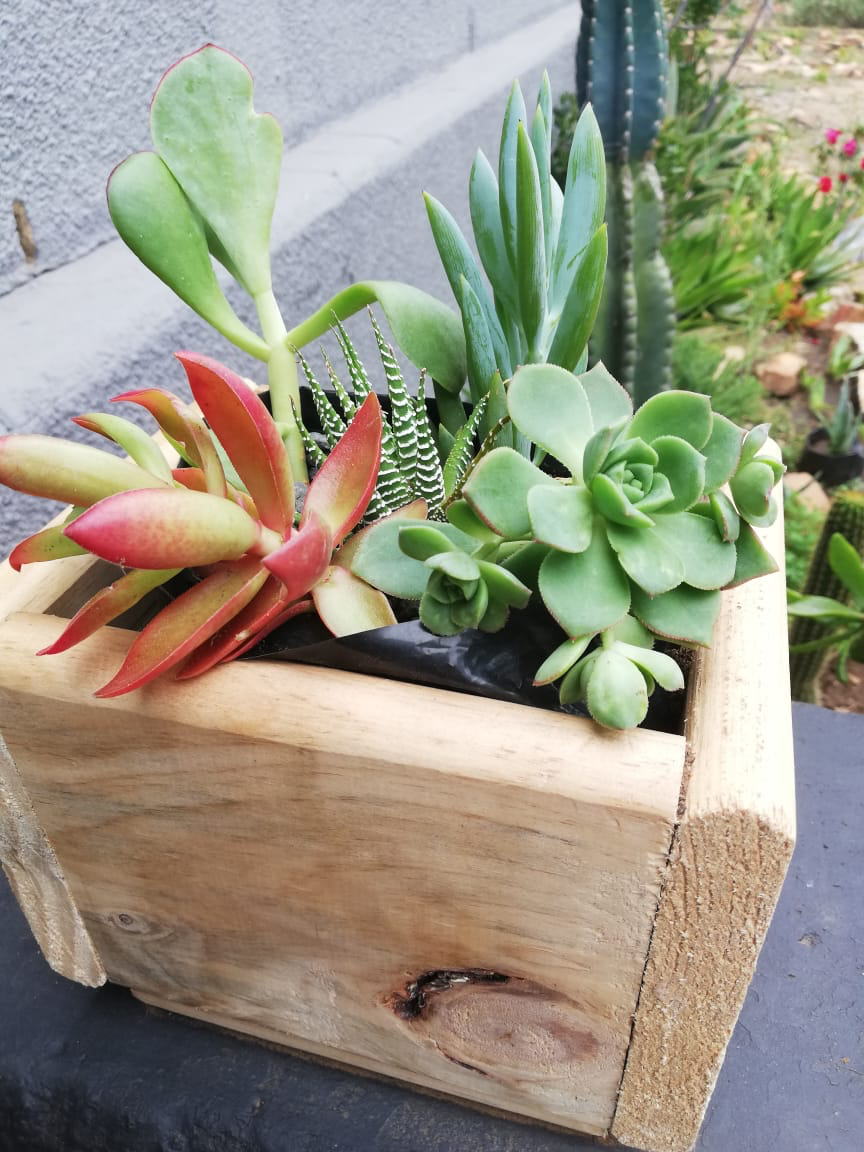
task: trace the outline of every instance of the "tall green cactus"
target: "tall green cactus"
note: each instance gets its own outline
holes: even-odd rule
[[[577,56],[577,95],[580,105],[591,102],[602,133],[607,163],[609,257],[602,301],[591,341],[591,360],[601,360],[628,389],[638,404],[670,385],[675,312],[671,277],[659,249],[664,216],[660,178],[648,157],[654,145],[664,113],[669,67],[668,45],[661,0],[584,0]]]
[[[839,532],[858,553],[864,555],[864,491],[847,490],[836,493],[812,557],[804,590],[804,596],[825,596],[848,603],[848,591],[828,564],[828,547],[832,536]],[[816,702],[818,678],[828,653],[827,649],[819,648],[811,651],[791,651],[790,656],[791,687],[793,699]],[[808,644],[824,637],[826,633],[825,624],[815,619],[797,617],[792,620],[789,646]]]

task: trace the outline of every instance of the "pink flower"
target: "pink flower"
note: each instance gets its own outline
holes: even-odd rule
[[[856,140],[851,137],[843,144],[843,151],[845,155],[850,157],[855,155],[858,146]]]
[[[832,188],[832,179],[828,176],[822,176],[819,181],[819,190],[824,193],[829,193]]]
[[[831,145],[835,144],[841,135],[840,130],[834,129],[829,129],[825,131],[825,140]]]
[[[845,184],[848,180],[848,173],[844,172],[839,172],[838,179],[840,182]]]

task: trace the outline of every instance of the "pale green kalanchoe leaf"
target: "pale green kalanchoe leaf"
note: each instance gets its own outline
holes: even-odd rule
[[[255,113],[252,102],[252,77],[244,65],[229,53],[211,45],[182,59],[163,76],[151,106],[151,129],[155,147],[227,256],[232,270],[253,298],[271,289],[269,246],[271,220],[277,192],[282,154],[282,133],[274,117]]]

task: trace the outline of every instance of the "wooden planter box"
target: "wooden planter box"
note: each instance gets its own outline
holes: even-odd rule
[[[104,574],[104,566],[79,558],[0,575],[0,719],[0,859],[46,957],[56,971],[85,984],[119,981],[146,1002],[477,1103],[659,1152],[687,1149],[696,1135],[778,896],[794,841],[794,788],[783,580],[780,574],[727,593],[714,647],[695,663],[684,735],[608,732],[572,717],[364,676],[281,663],[236,663],[184,686],[159,683],[120,699],[96,700],[90,694],[116,668],[132,634],[111,628],[62,656],[35,657]]]

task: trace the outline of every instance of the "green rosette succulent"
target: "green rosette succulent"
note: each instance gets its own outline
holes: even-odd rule
[[[413,591],[427,606],[420,619],[434,632],[486,625],[479,575],[452,557],[455,549],[509,574],[540,599],[567,637],[538,670],[535,683],[559,681],[562,703],[584,700],[596,721],[613,728],[628,728],[642,722],[655,683],[673,690],[684,686],[680,670],[671,656],[651,650],[655,637],[681,645],[709,645],[720,602],[720,590],[777,569],[753,528],[767,526],[777,513],[771,494],[783,468],[766,450],[767,426],[748,433],[712,410],[708,397],[688,392],[665,392],[650,398],[635,414],[629,393],[600,364],[578,376],[553,365],[528,365],[515,372],[507,393],[508,418],[535,447],[533,461],[509,447],[496,447],[479,457],[446,512],[456,530],[444,567],[418,555],[414,539],[419,527],[390,526],[387,536],[355,556],[354,573],[385,591],[393,590],[394,573],[412,571]],[[461,580],[473,607],[447,611]],[[549,457],[557,466],[546,471],[538,465]]]

